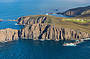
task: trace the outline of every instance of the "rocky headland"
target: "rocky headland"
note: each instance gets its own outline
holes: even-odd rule
[[[90,6],[86,6],[88,7],[81,7],[70,9],[61,14],[68,16],[75,16],[73,17],[67,18],[63,17],[59,17],[47,15],[40,15],[26,16],[20,17],[16,20],[13,20],[18,22],[18,25],[24,25],[24,28],[20,29],[21,30],[9,29],[11,28],[5,29],[0,29],[0,42],[9,41],[21,39],[26,39],[41,40],[57,40],[55,41],[64,40],[78,40],[88,38],[90,38]],[[10,19],[9,21],[11,21]]]
[[[73,8],[68,10],[60,14],[62,14],[66,16],[73,16],[73,17],[81,15],[89,14],[90,16],[90,6],[85,6],[87,7],[83,7]]]
[[[1,29],[0,32],[0,42],[10,41],[14,40],[18,40],[18,30],[8,28],[6,29]]]
[[[69,21],[65,21],[61,20],[66,18],[52,16],[42,15],[35,15],[33,16],[26,16],[20,17],[15,21],[18,21],[19,26],[20,25],[24,25],[24,28],[20,29],[21,30],[9,29],[1,29],[0,32],[0,39],[1,43],[3,41],[9,41],[21,39],[26,39],[41,40],[57,40],[55,41],[64,40],[78,40],[88,38],[90,38],[90,24],[87,24],[87,27],[84,22],[84,24],[80,24],[73,22]]]

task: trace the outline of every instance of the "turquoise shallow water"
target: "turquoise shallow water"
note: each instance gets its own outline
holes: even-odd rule
[[[57,42],[53,41],[43,41],[45,42],[40,41],[26,40],[19,40],[17,41],[9,42],[1,44],[0,45],[0,59],[90,59],[90,51],[89,53],[90,49],[90,41],[85,41],[85,42],[80,44],[75,47],[65,47],[61,45],[62,41]]]

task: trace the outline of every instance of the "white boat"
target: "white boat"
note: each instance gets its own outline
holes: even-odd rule
[[[63,46],[76,46],[76,44],[72,43],[64,43]]]

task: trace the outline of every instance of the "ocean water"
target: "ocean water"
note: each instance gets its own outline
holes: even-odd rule
[[[68,9],[77,7],[86,6],[90,5],[90,1],[88,0],[86,1],[82,0],[84,1],[80,0],[81,1],[76,0],[72,1],[74,0],[1,0],[0,3],[0,19],[5,19],[3,20],[11,19],[11,20],[19,18],[17,17],[32,15],[36,15],[45,14],[49,12],[59,12],[64,11]],[[54,9],[59,9],[57,11]],[[59,16],[61,15],[56,15]]]
[[[6,28],[17,29],[18,30],[24,27],[23,25],[17,25],[17,22],[15,21],[4,21],[0,22],[0,29],[8,29]]]
[[[62,46],[62,41],[57,42],[53,41],[42,41],[44,42],[40,41],[28,40],[17,40],[19,41],[15,41],[4,43],[0,43],[0,59],[90,59],[90,41],[86,41],[80,44],[75,47],[71,47],[67,46],[69,47]]]
[[[86,41],[80,44],[75,47],[66,47],[62,46],[62,41],[57,42],[53,41],[45,41],[41,42],[43,41],[26,40],[19,40],[17,41],[8,42],[4,43],[0,43],[0,59],[90,59],[90,41]],[[88,6],[90,1],[88,0],[84,1],[86,0],[1,0],[0,3],[0,19],[7,20],[14,20],[18,18],[18,17],[32,15],[43,15],[49,12],[62,12],[66,10],[71,8],[84,6]],[[10,28],[14,29],[18,29],[18,30],[24,27],[20,25],[14,25],[18,22],[12,21],[2,21],[4,22],[0,22],[0,29]],[[59,15],[55,15],[53,16],[64,17],[60,15]],[[57,11],[55,10],[58,9]]]
[[[68,9],[77,7],[86,6],[90,5],[90,1],[89,0],[87,1],[83,1],[73,0],[75,1],[71,0],[0,0],[0,19],[7,20],[14,20],[18,18],[19,17],[23,16],[36,15],[45,15],[46,13],[55,12],[62,12]],[[20,28],[17,24],[17,27],[14,23],[16,22],[0,22],[0,29],[5,28],[5,27],[8,28],[19,29],[23,27],[21,25]],[[59,15],[52,15],[55,16],[59,17],[63,17],[65,16]],[[13,25],[10,25],[11,24]]]

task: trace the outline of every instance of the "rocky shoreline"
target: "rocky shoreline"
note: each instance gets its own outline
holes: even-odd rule
[[[10,41],[14,40],[18,40],[18,30],[8,28],[6,29],[1,29],[0,32],[0,42]]]
[[[62,18],[55,17],[53,16],[40,15],[36,15],[34,16],[26,16],[18,18],[16,21],[18,21],[18,25],[25,25],[24,28],[23,28],[19,30],[12,29],[8,28],[9,29],[4,29],[0,30],[0,42],[7,41],[9,41],[21,39],[26,39],[41,40],[53,40],[57,41],[62,40],[78,40],[88,38],[90,38],[90,33],[89,28],[87,32],[86,30],[88,29],[86,28],[82,25],[81,26],[76,24],[72,22],[68,23],[70,22],[61,21]],[[75,28],[76,27],[78,28]]]

